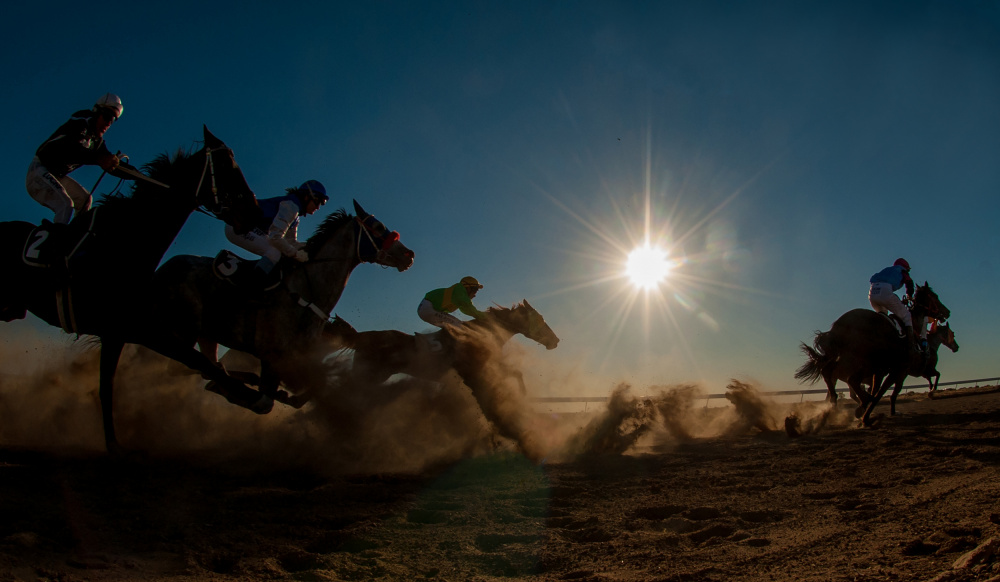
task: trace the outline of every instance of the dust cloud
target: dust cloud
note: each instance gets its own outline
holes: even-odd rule
[[[781,404],[761,392],[758,386],[734,380],[725,389],[730,406],[707,406],[707,391],[696,385],[652,386],[638,390],[623,382],[612,388],[605,406],[588,412],[543,413],[530,397],[547,389],[539,381],[558,375],[516,344],[477,366],[462,369],[463,376],[453,371],[436,382],[402,375],[380,386],[358,386],[344,379],[343,369],[350,364],[350,356],[330,358],[307,376],[311,401],[298,410],[277,403],[269,415],[256,415],[204,390],[202,377],[144,348],[126,346],[115,383],[115,422],[118,438],[125,448],[153,458],[179,458],[252,470],[300,468],[329,475],[360,473],[415,473],[463,459],[500,451],[519,451],[536,463],[567,460],[586,455],[627,454],[666,450],[695,440],[760,433],[803,435],[833,423],[847,425],[851,420],[828,404],[816,402]],[[104,455],[104,443],[98,391],[99,346],[85,341],[33,351],[45,357],[26,358],[23,346],[0,346],[0,369],[17,371],[0,376],[0,447],[64,454]],[[559,388],[566,395],[591,393],[599,389],[576,380]],[[524,393],[509,371],[520,370],[528,389]],[[234,352],[226,365],[239,361]]]

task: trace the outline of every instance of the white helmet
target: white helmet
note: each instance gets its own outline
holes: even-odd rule
[[[107,93],[98,99],[94,106],[94,110],[105,109],[113,111],[115,119],[119,118],[123,112],[123,107],[121,99],[116,95],[111,93]]]

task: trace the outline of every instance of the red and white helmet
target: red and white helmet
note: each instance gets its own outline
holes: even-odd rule
[[[910,270],[910,266],[908,262],[903,258],[898,258],[893,264],[893,266],[899,266],[908,271]]]
[[[111,112],[116,120],[120,117],[123,112],[123,105],[121,99],[117,95],[110,93],[106,93],[97,100],[94,106],[94,111],[103,110]]]

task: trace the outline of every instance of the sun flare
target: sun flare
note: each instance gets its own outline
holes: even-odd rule
[[[626,274],[636,287],[649,290],[657,287],[669,274],[671,265],[667,256],[667,252],[660,248],[646,245],[636,248],[629,253],[626,263]]]

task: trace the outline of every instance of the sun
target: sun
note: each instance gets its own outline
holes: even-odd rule
[[[629,253],[626,261],[625,272],[631,281],[637,288],[649,290],[655,289],[669,274],[671,267],[667,251],[647,244],[636,248]]]

